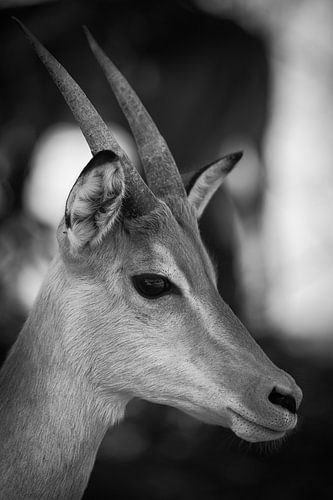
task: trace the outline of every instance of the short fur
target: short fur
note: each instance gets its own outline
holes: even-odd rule
[[[298,418],[286,408],[270,402],[268,397],[273,388],[294,398],[297,408],[303,395],[291,376],[274,366],[219,295],[213,266],[201,240],[197,220],[199,196],[195,195],[193,203],[176,192],[167,192],[158,200],[141,181],[136,185],[117,154],[98,153],[76,182],[69,196],[65,215],[58,228],[58,250],[33,308],[0,373],[0,498],[13,500],[30,499],[52,499],[73,500],[81,498],[89,478],[100,443],[109,426],[122,418],[127,402],[134,397],[172,406],[206,422],[229,427],[240,437],[252,442],[278,439],[295,427]],[[133,276],[154,272],[170,281],[178,292],[165,294],[152,301],[139,294],[133,285]],[[192,187],[205,185],[205,201],[215,187],[215,177],[202,173]]]

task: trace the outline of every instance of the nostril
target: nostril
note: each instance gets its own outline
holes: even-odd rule
[[[271,403],[275,405],[278,405],[286,409],[290,412],[294,414],[296,413],[297,408],[296,401],[294,397],[290,395],[281,394],[274,388],[270,394],[268,398]]]

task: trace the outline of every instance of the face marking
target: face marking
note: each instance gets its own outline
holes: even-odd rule
[[[157,272],[166,276],[186,294],[190,294],[190,285],[188,279],[183,271],[177,263],[175,258],[171,251],[165,246],[159,243],[155,243],[152,247],[152,252],[156,259],[158,264],[156,266]]]

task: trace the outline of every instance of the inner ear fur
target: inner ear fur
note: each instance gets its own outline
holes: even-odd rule
[[[186,174],[185,184],[188,200],[194,209],[198,218],[200,218],[209,201],[223,182],[225,178],[238,162],[244,153],[238,152],[223,157],[216,161],[204,167],[191,175]]]
[[[69,242],[73,251],[77,251],[81,248],[88,244],[92,246],[99,244],[115,223],[120,213],[125,192],[125,179],[123,170],[119,159],[117,155],[111,151],[102,151],[94,156],[81,173],[71,190],[66,203],[65,216],[65,221]]]

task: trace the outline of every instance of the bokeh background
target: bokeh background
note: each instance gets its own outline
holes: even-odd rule
[[[126,420],[105,437],[84,499],[216,500],[333,498],[333,418],[333,176],[332,159],[333,137],[333,2],[329,0],[125,0],[47,1],[1,0],[0,7],[0,355],[2,361],[25,320],[56,247],[54,235],[70,186],[91,155],[59,93],[10,16],[17,15],[38,36],[80,83],[133,159],[138,162],[132,137],[99,68],[90,53],[80,26],[87,25],[105,50],[119,66],[143,100],[167,140],[182,173],[194,170],[228,152],[244,150],[244,159],[214,198],[201,222],[203,238],[220,266],[220,292],[275,362],[293,374],[305,393],[298,429],[278,448],[245,445],[227,430],[202,424],[175,410],[138,401],[129,404]]]

